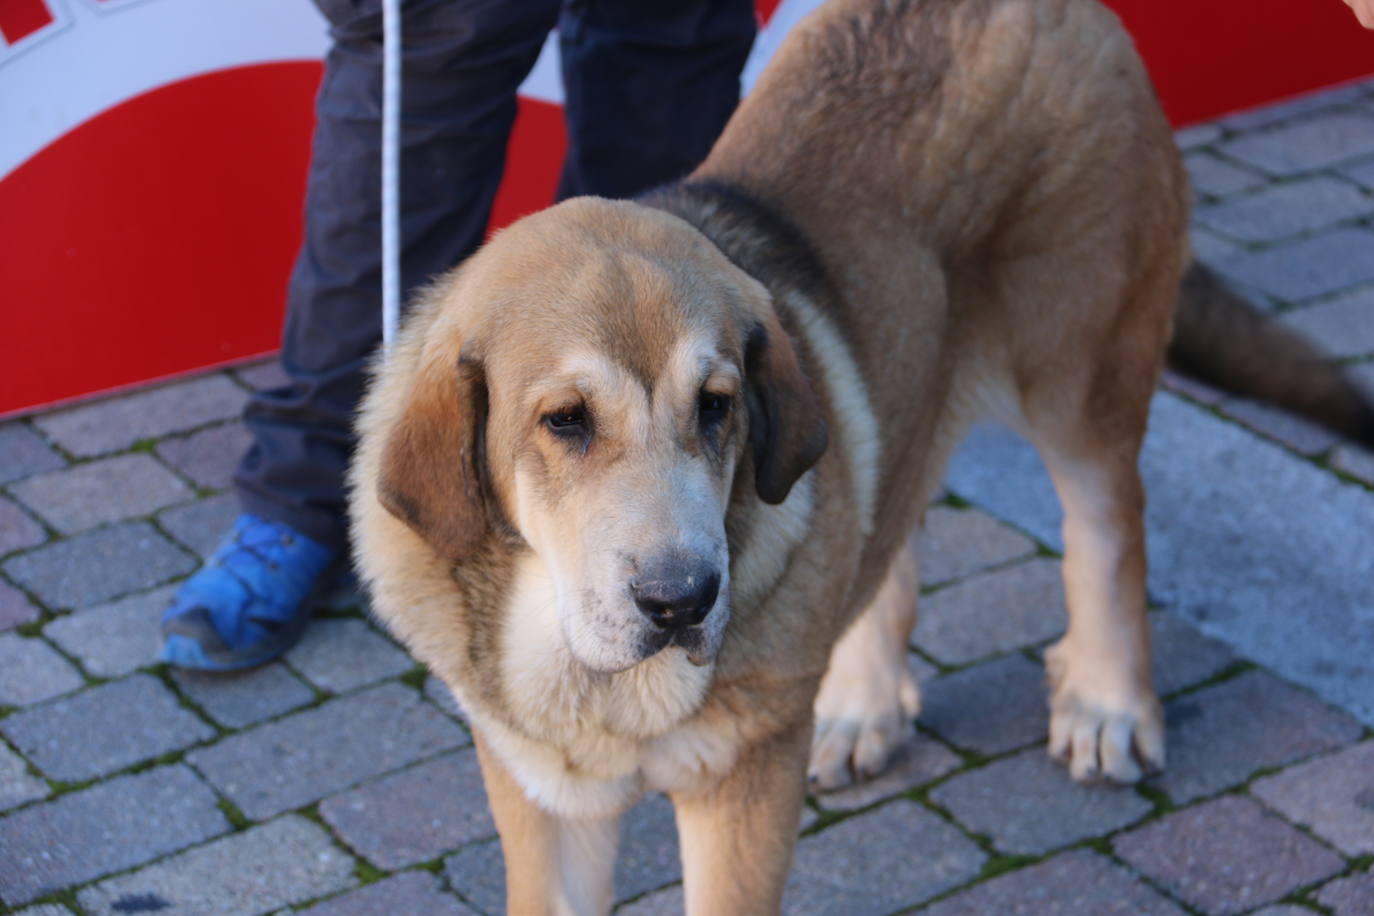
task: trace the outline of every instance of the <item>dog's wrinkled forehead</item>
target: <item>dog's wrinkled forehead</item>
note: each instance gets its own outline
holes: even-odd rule
[[[526,219],[496,236],[464,270],[464,307],[472,310],[469,334],[486,358],[515,366],[534,367],[556,364],[556,356],[571,349],[598,352],[646,382],[657,376],[677,343],[686,337],[711,338],[723,352],[737,357],[743,345],[750,281],[696,230],[677,218],[638,205],[587,198],[572,200]]]

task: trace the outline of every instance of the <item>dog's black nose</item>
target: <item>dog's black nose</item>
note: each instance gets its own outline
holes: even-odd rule
[[[664,629],[677,629],[700,624],[710,612],[718,595],[720,584],[720,574],[704,564],[694,564],[692,569],[683,569],[681,564],[673,564],[678,567],[667,575],[644,575],[631,584],[631,593],[642,613],[657,626]]]

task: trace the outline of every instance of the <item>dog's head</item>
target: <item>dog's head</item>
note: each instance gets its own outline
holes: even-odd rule
[[[672,644],[700,665],[715,657],[729,616],[729,560],[724,518],[740,471],[764,502],[779,503],[825,448],[826,430],[819,404],[799,370],[796,355],[763,286],[735,266],[700,233],[678,218],[639,205],[586,198],[563,203],[504,230],[466,264],[441,294],[440,312],[427,326],[403,413],[385,441],[379,485],[380,501],[444,556],[461,561],[481,544],[495,524],[514,527],[546,565],[555,585],[561,631],[574,658],[591,669],[613,673],[633,666]]]

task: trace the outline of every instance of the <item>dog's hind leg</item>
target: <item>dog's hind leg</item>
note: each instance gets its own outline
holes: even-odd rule
[[[507,912],[513,916],[602,916],[609,913],[613,900],[613,871],[618,841],[619,817],[578,819],[562,818],[548,812],[533,802],[480,736],[475,736],[486,792],[500,838],[506,869]]]
[[[1045,653],[1051,689],[1050,755],[1067,763],[1074,780],[1104,779],[1131,783],[1142,776],[1142,766],[1153,770],[1164,766],[1163,714],[1152,685],[1146,607],[1146,562],[1143,518],[1144,494],[1137,464],[1152,388],[1152,366],[1139,364],[1132,368],[1128,356],[1119,353],[1094,379],[1078,410],[1064,406],[1080,400],[1061,390],[1059,408],[1028,415],[1029,432],[1051,476],[1063,508],[1064,580],[1069,619],[1067,633]]]
[[[808,772],[809,783],[823,792],[876,775],[884,768],[892,752],[909,733],[920,706],[919,687],[907,661],[907,644],[916,621],[919,578],[916,544],[916,531],[896,555],[876,595],[834,646],[815,704],[816,723]]]

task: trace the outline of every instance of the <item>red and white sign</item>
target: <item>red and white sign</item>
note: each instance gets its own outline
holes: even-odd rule
[[[268,353],[277,347],[285,282],[299,242],[314,97],[327,40],[324,22],[308,0],[0,0],[0,416]],[[1358,28],[1340,0],[1107,0],[1135,32],[1175,123],[1186,123],[1374,71],[1374,38]],[[550,43],[521,91],[521,109],[493,222],[502,224],[551,200],[564,147],[555,43]],[[745,71],[749,87],[785,34],[818,0],[758,0],[763,28]]]

